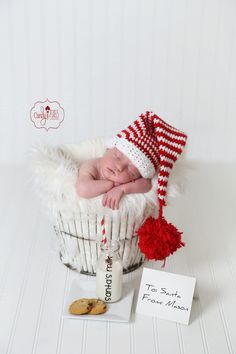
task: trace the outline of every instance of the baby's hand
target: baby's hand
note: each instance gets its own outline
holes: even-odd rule
[[[120,200],[124,194],[124,189],[118,186],[113,188],[105,194],[104,195],[102,201],[103,206],[106,206],[114,210],[117,209],[119,209],[119,204]]]

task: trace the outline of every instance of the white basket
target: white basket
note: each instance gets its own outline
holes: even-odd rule
[[[84,274],[91,275],[96,275],[96,263],[100,252],[99,243],[98,241],[101,239],[101,227],[100,223],[102,216],[97,214],[88,214],[79,213],[74,220],[68,221],[64,221],[60,211],[58,214],[57,223],[53,226],[58,239],[59,250],[61,261],[67,266]],[[104,215],[106,234],[107,239],[119,240],[120,248],[119,252],[123,262],[123,273],[128,273],[136,269],[144,263],[145,259],[138,246],[138,237],[135,232],[141,225],[145,218],[153,213],[152,208],[147,208],[145,216],[142,221],[136,219],[133,215],[128,213],[126,217],[116,214],[116,218],[111,215]]]
[[[75,186],[79,165],[87,159],[102,156],[105,150],[104,139],[99,138],[75,144],[66,144],[54,147],[45,145],[33,147],[31,157],[34,188],[42,202],[43,210],[52,221],[58,240],[59,251],[62,262],[73,269],[92,275],[96,274],[96,263],[99,252],[97,242],[102,235],[100,221],[104,216],[107,239],[119,240],[120,246],[120,254],[123,260],[123,272],[130,272],[141,265],[145,259],[138,246],[138,239],[136,233],[148,216],[157,216],[158,209],[156,192],[157,188],[157,175],[152,178],[152,188],[147,194],[140,193],[127,195],[122,198],[119,210],[114,211],[102,206],[102,196],[85,200],[85,199],[78,197]],[[176,169],[169,183],[168,195],[178,196],[183,179],[180,172],[183,168]]]

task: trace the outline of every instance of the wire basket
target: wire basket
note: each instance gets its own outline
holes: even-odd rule
[[[101,230],[100,225],[101,215],[95,214],[87,214],[79,213],[74,220],[68,222],[64,220],[60,212],[59,212],[56,224],[54,224],[54,228],[58,241],[60,258],[63,264],[64,264],[70,268],[78,271],[83,274],[90,275],[96,275],[96,265],[100,250],[98,243],[101,238]],[[125,217],[119,217],[115,219],[110,216],[104,215],[106,231],[106,239],[119,240],[120,248],[119,252],[123,262],[123,273],[128,273],[135,270],[143,264],[145,260],[145,256],[141,252],[138,246],[138,236],[134,233],[138,226],[134,216],[128,213]]]

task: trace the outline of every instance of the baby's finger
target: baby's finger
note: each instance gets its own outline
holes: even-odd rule
[[[117,200],[115,199],[114,198],[113,206],[113,210],[116,210],[116,204]]]
[[[110,208],[113,209],[114,199],[112,197],[110,200]]]
[[[107,195],[108,194],[104,194],[103,198],[102,199],[102,205],[105,206],[106,205]]]
[[[117,199],[115,205],[115,209],[118,210],[119,208],[119,199]]]
[[[106,201],[106,206],[109,207],[110,207],[111,198],[109,196]]]
[[[113,211],[115,208],[116,199],[114,199],[116,198],[112,199],[111,203],[111,207]]]

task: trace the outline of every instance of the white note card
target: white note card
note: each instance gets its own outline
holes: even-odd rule
[[[136,312],[141,314],[148,315],[185,324],[189,323],[190,314],[191,310],[196,279],[192,277],[166,272],[147,268],[143,268],[142,276],[137,303]]]

